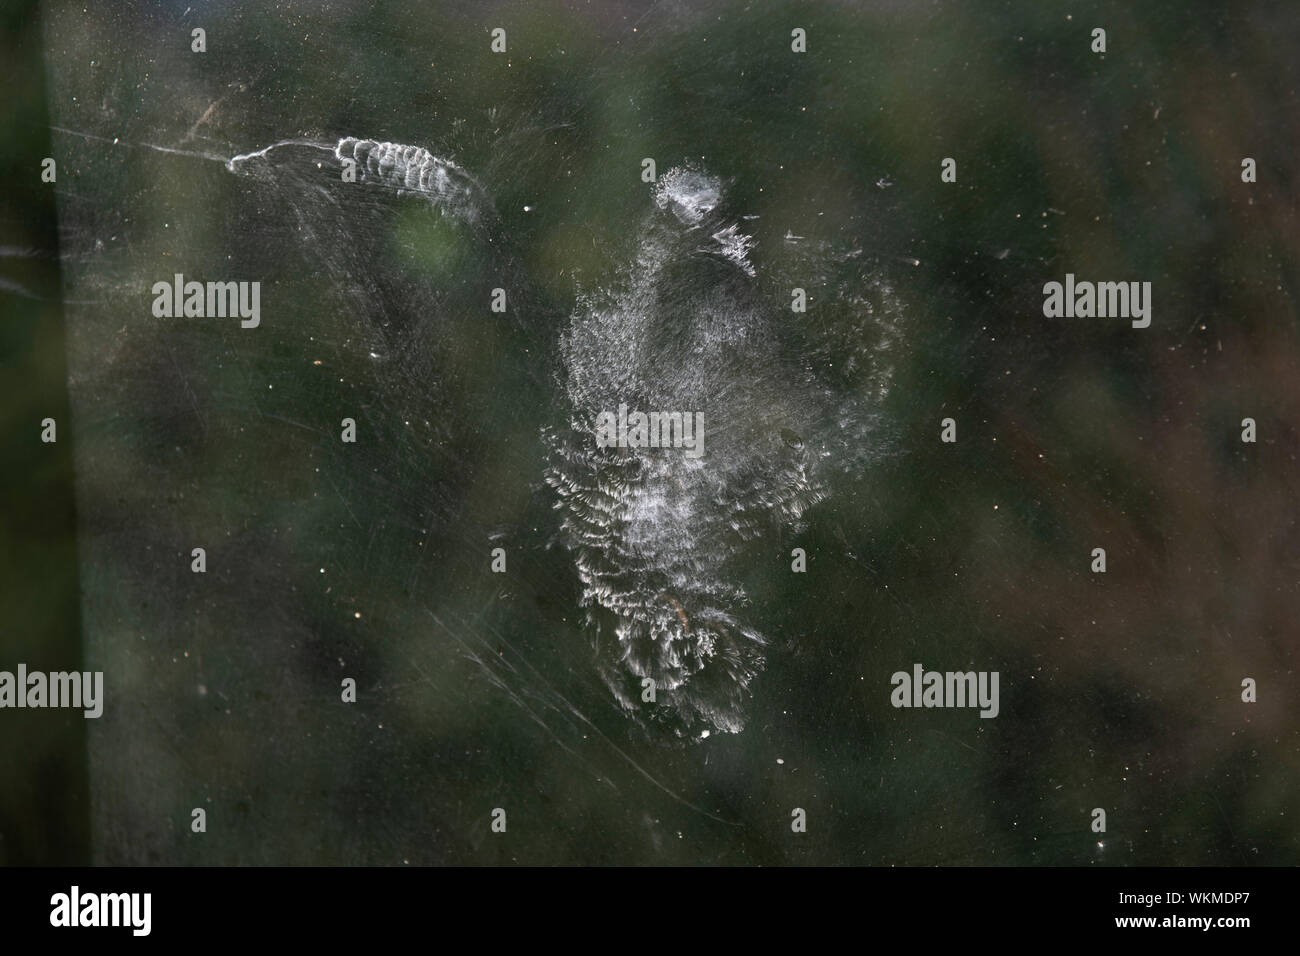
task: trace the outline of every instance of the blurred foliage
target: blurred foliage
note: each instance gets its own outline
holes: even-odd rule
[[[51,122],[106,141],[56,133],[65,290],[99,305],[69,312],[87,655],[110,673],[110,713],[89,731],[98,862],[1291,864],[1300,846],[1293,812],[1300,731],[1289,703],[1297,611],[1297,242],[1296,7],[1168,2],[1078,5],[923,3],[236,3],[195,11],[178,2],[44,5]],[[777,637],[744,734],[681,749],[637,737],[592,678],[565,555],[548,548],[535,412],[546,400],[545,344],[484,323],[481,305],[494,280],[450,225],[386,210],[324,238],[246,181],[140,143],[229,157],[286,138],[348,135],[424,145],[479,175],[502,217],[495,237],[535,285],[534,320],[556,331],[578,296],[617,269],[648,201],[639,162],[697,163],[727,178],[733,207],[755,216],[756,258],[777,257],[786,233],[862,247],[906,302],[907,341],[885,409],[890,443],[877,468],[813,513],[806,534],[773,543],[772,562],[745,582],[761,629]],[[145,322],[148,282],[174,273],[262,277],[266,329],[161,327]],[[920,661],[928,668],[1000,670],[1003,714],[892,710],[888,675]],[[1153,282],[1154,324],[1042,318],[1042,284],[1065,276]],[[483,531],[512,543],[509,583],[490,579]],[[36,105],[19,109],[23,150],[50,136]],[[354,413],[367,441],[340,451],[335,422]],[[349,300],[330,279],[341,265],[370,278]],[[190,542],[208,542],[210,573],[188,572]],[[192,806],[209,807],[209,834],[187,832]],[[340,677],[358,678],[360,702],[338,704]],[[315,261],[309,242],[325,239],[347,260]],[[427,344],[369,358],[369,341]],[[809,550],[809,574],[787,573],[793,546]],[[509,809],[508,837],[487,832],[495,806]],[[1244,416],[1259,421],[1258,445],[1236,440]],[[959,443],[939,444],[939,419],[957,419]],[[489,54],[489,30],[506,28],[510,52]],[[1239,703],[1244,676],[1260,681],[1260,703]],[[1107,548],[1108,574],[1089,574],[1091,548]],[[809,809],[809,833],[789,833],[794,806]],[[1108,834],[1088,832],[1094,806],[1108,809]],[[1259,183],[1240,183],[1242,156],[1258,160]],[[1092,27],[1107,28],[1108,53],[1089,52]],[[792,27],[807,29],[809,53],[790,53]],[[939,182],[944,156],[958,159],[957,184]],[[208,54],[190,53],[192,27],[207,30]],[[9,474],[35,469],[30,446]],[[375,305],[428,300],[414,312]]]
[[[42,160],[51,155],[40,30],[34,4],[13,2],[0,11],[0,77],[7,101],[0,134],[0,175],[7,185],[0,203],[0,442],[4,466],[0,471],[0,578],[6,618],[0,637],[0,670],[14,671],[20,661],[33,670],[74,671],[81,667],[79,596],[77,587],[72,432],[67,391],[64,330],[60,302],[54,186],[41,181]],[[90,808],[85,756],[85,724],[80,711],[45,712],[7,709],[0,713],[0,865],[64,865],[87,859],[90,843]],[[55,421],[55,443],[42,443],[43,421]]]

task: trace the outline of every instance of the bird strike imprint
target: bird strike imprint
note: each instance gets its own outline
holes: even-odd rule
[[[744,729],[752,684],[764,667],[767,637],[748,621],[755,611],[740,582],[771,556],[776,536],[799,529],[807,509],[828,497],[835,472],[852,472],[874,454],[879,400],[887,386],[894,301],[884,294],[878,311],[861,296],[874,283],[854,267],[840,280],[829,273],[852,258],[824,248],[794,255],[801,282],[825,270],[824,323],[790,326],[785,314],[765,295],[749,255],[755,242],[725,210],[723,181],[698,169],[672,169],[663,175],[617,281],[582,295],[558,346],[569,407],[569,426],[545,430],[550,456],[545,479],[555,493],[563,543],[573,557],[596,650],[596,668],[623,709],[639,723],[691,740]],[[708,428],[707,453],[694,458],[647,446],[603,447],[596,434],[600,413],[623,404],[637,408],[697,408]]]
[[[658,181],[649,213],[630,240],[619,275],[602,288],[584,291],[557,344],[559,383],[557,417],[542,431],[549,453],[544,479],[554,492],[561,540],[579,578],[598,673],[623,710],[640,725],[689,740],[743,730],[753,683],[764,667],[768,638],[748,619],[755,612],[741,582],[770,557],[776,537],[801,529],[806,511],[831,494],[831,480],[854,480],[877,453],[879,402],[887,390],[900,310],[885,280],[850,252],[808,242],[764,265],[765,283],[757,282],[753,238],[724,208],[723,180],[700,169],[672,169]],[[344,179],[427,200],[436,208],[471,223],[494,208],[488,195],[466,171],[422,148],[348,137],[331,144],[288,140],[230,160],[231,171],[261,176],[300,168],[270,159],[282,145],[329,151],[355,178]],[[601,411],[625,403],[640,409],[695,408],[708,424],[708,453],[698,458],[647,448],[599,448],[593,428]],[[771,281],[778,287],[813,282],[821,287],[822,322],[794,325],[762,290]]]
[[[417,193],[428,197],[441,207],[471,222],[479,219],[482,191],[471,176],[453,162],[435,156],[422,147],[346,137],[340,140],[333,151],[338,161],[355,163],[362,180],[390,187],[402,192]]]
[[[442,212],[471,224],[478,224],[493,208],[485,191],[471,175],[452,161],[438,157],[422,147],[344,136],[333,145],[309,139],[286,139],[251,152],[237,155],[223,162],[231,173],[265,178],[269,175],[268,165],[273,165],[272,153],[277,156],[288,146],[331,152],[343,167],[344,182],[354,181],[345,177],[350,165],[355,171],[355,181],[391,189],[402,195],[411,195],[426,199]]]

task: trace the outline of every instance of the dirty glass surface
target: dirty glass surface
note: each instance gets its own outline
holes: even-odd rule
[[[93,858],[98,863],[464,863],[1239,864],[1295,863],[1297,470],[1295,14],[1167,2],[1067,10],[1050,4],[484,3],[124,3],[41,7],[57,190],[86,668],[105,672],[105,714],[87,727]],[[1077,280],[1150,282],[1150,321],[1044,315],[1044,283]],[[922,669],[999,675],[997,707],[896,707],[894,675]],[[620,408],[698,414],[697,448],[599,447],[592,426]],[[186,282],[246,283],[245,313],[185,315]]]

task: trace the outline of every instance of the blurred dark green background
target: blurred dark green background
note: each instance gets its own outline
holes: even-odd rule
[[[98,723],[60,712],[0,712],[0,858],[9,863],[424,863],[1295,864],[1300,725],[1296,718],[1297,518],[1297,65],[1300,11],[1294,4],[776,3],[322,3],[52,3],[6,12],[3,279],[6,624],[0,666],[103,668],[109,704]],[[591,673],[570,564],[551,543],[536,432],[549,402],[546,350],[581,291],[607,280],[648,202],[639,161],[696,162],[729,180],[731,205],[750,215],[760,256],[793,235],[863,247],[907,306],[907,334],[883,414],[890,451],[863,480],[846,484],[745,583],[772,648],[743,733],[681,748],[635,733]],[[425,145],[477,174],[501,211],[500,249],[487,258],[462,230],[397,206],[334,210],[288,171],[269,184],[230,176],[219,163],[142,145],[227,157],[288,138],[346,135]],[[155,322],[148,286],[172,275],[261,279],[263,328]],[[889,675],[912,666],[1001,671],[1001,716],[891,709]],[[1153,282],[1153,324],[1042,317],[1042,283],[1078,277]],[[530,280],[524,329],[485,321],[481,304],[505,268]],[[494,541],[510,545],[508,582],[485,571]],[[341,451],[336,423],[354,415],[367,440]],[[39,183],[40,157],[59,158],[58,184]],[[793,546],[808,549],[809,574],[787,573]],[[506,28],[510,52],[489,54],[489,29]],[[38,442],[47,414],[61,423],[57,446]],[[957,419],[959,443],[939,444],[939,420]],[[208,574],[189,573],[193,546],[208,548]],[[358,679],[358,704],[338,702],[343,676]],[[1107,548],[1108,574],[1088,573],[1092,548]],[[488,832],[491,808],[508,809],[508,833]],[[790,833],[790,808],[809,810],[808,833]],[[208,833],[189,832],[191,808],[207,808]],[[1239,702],[1243,677],[1259,681],[1259,703]],[[1107,834],[1089,832],[1091,808],[1107,808]],[[789,52],[794,26],[808,30],[808,54]],[[1092,27],[1107,29],[1106,56],[1089,51]],[[945,156],[958,159],[958,183],[939,182]],[[1258,444],[1238,440],[1245,416],[1258,421]],[[1259,182],[1241,183],[1242,157],[1258,161]],[[190,52],[192,28],[206,29],[208,53]]]

